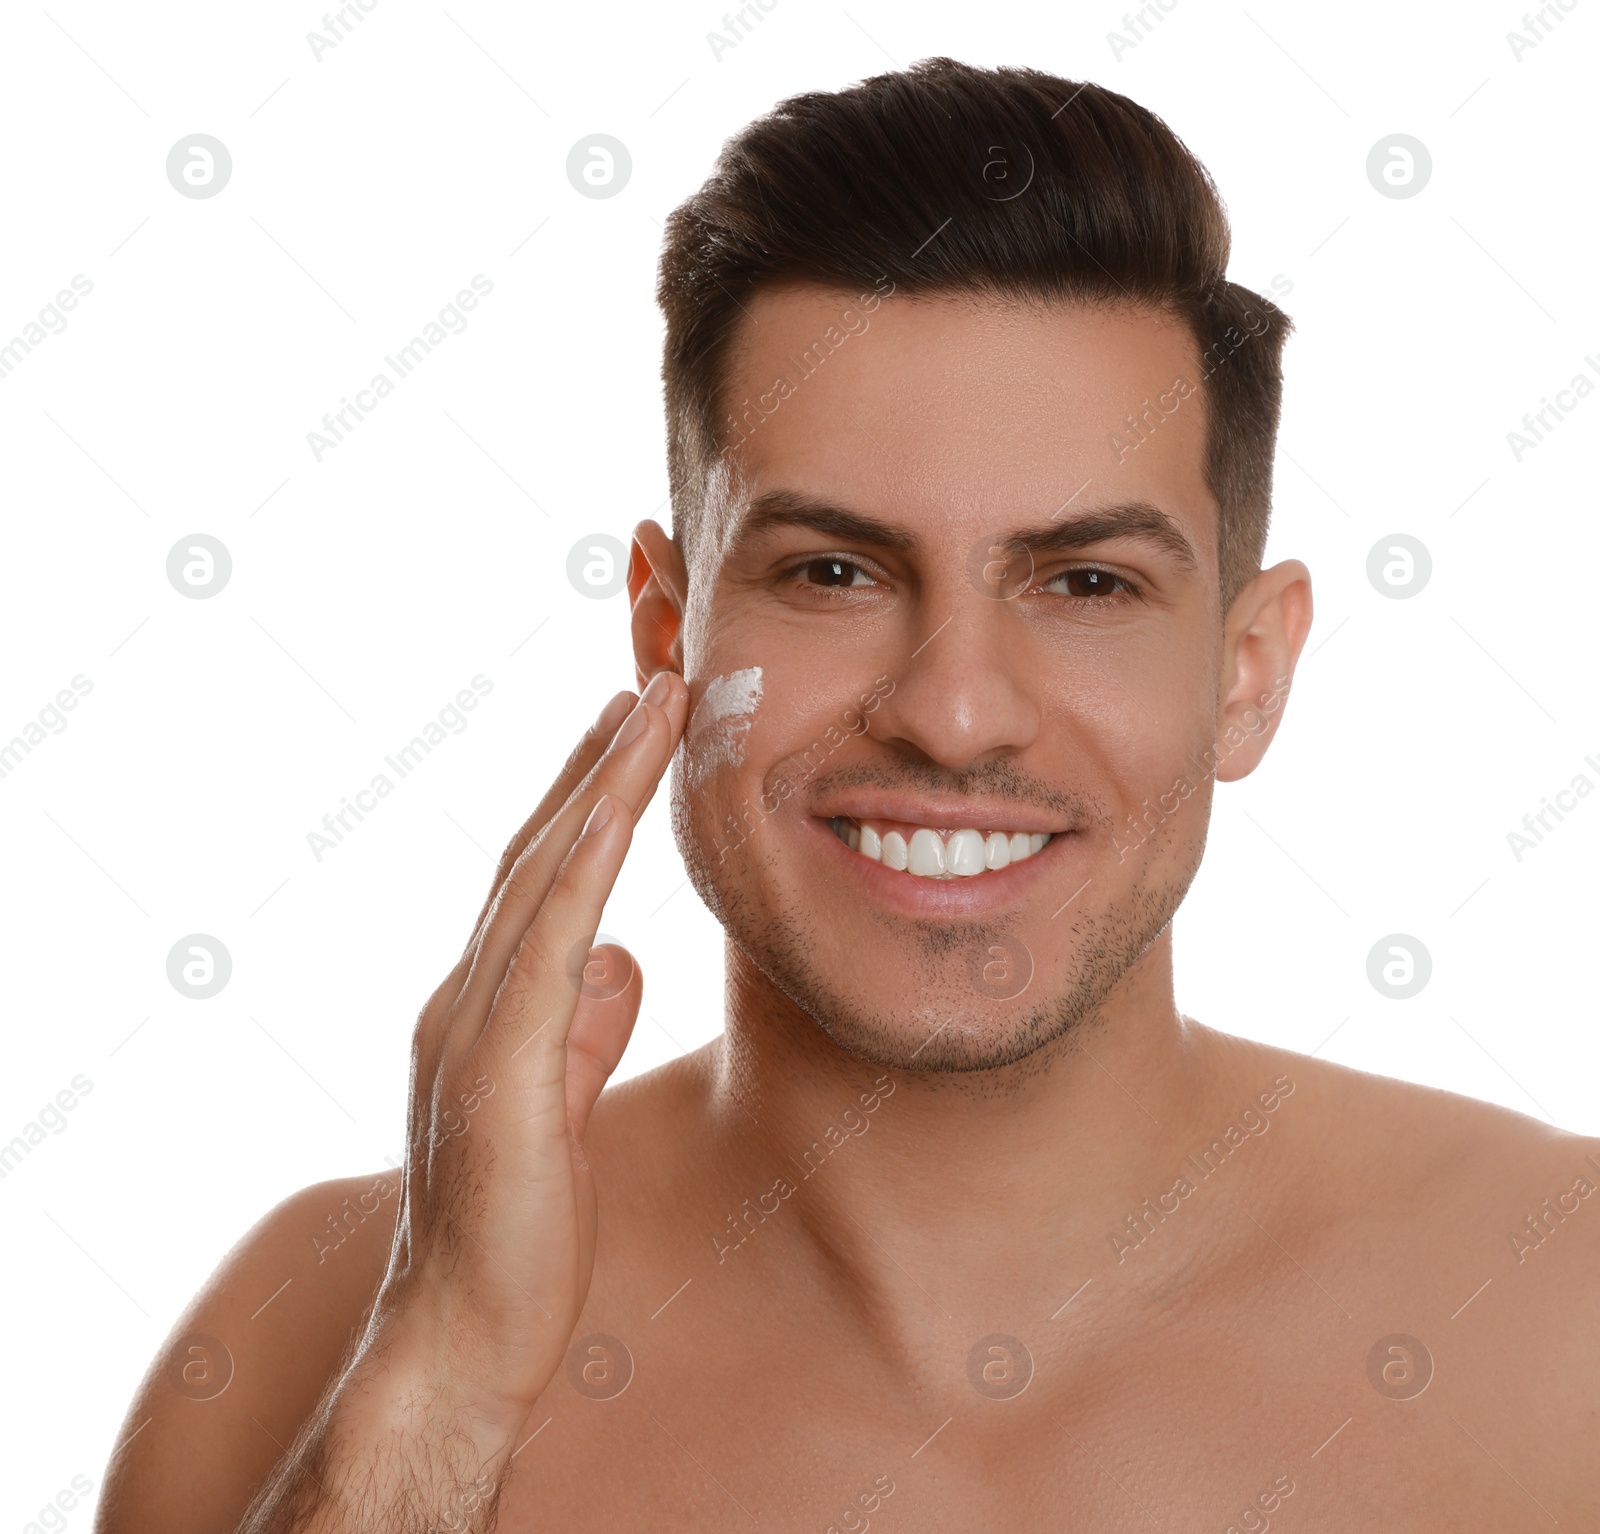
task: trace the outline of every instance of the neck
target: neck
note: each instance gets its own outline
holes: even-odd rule
[[[781,1176],[791,1187],[749,1242],[786,1262],[817,1265],[831,1292],[843,1288],[879,1334],[911,1340],[931,1304],[962,1326],[1035,1323],[1112,1255],[1110,1237],[1144,1201],[1166,1191],[1236,1088],[1223,1038],[1181,1017],[1173,1003],[1170,928],[1126,975],[1092,1018],[1022,1061],[995,1070],[936,1074],[881,1067],[847,1054],[729,944],[726,1030],[712,1052],[712,1123],[722,1164],[747,1168],[764,1193]]]

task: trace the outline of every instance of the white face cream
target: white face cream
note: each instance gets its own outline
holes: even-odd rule
[[[743,762],[746,738],[762,695],[762,668],[752,667],[712,678],[687,725],[685,766],[691,787],[698,787],[710,774],[725,767],[736,767]]]

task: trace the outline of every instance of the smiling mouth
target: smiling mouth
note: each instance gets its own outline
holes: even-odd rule
[[[888,868],[921,878],[950,880],[974,877],[1006,868],[1038,853],[1053,838],[1051,833],[994,831],[986,834],[974,829],[961,829],[945,834],[934,828],[903,823],[834,817],[831,821],[832,832],[853,851]]]

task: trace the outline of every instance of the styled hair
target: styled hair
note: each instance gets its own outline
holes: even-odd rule
[[[1026,68],[984,69],[937,56],[836,92],[809,92],[788,98],[726,142],[709,179],[667,218],[657,293],[666,323],[663,370],[674,535],[692,559],[709,470],[737,423],[721,408],[729,354],[750,296],[761,287],[800,282],[847,290],[1143,305],[1173,315],[1188,326],[1201,357],[1200,391],[1208,401],[1205,480],[1220,510],[1218,553],[1223,610],[1261,567],[1270,513],[1272,464],[1282,388],[1281,351],[1292,322],[1274,303],[1225,278],[1231,239],[1225,207],[1206,169],[1158,116],[1119,93]]]

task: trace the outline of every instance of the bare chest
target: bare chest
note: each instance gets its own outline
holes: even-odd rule
[[[1204,1220],[1163,1222],[1131,1255],[1073,1254],[1071,1276],[1014,1270],[1019,1259],[995,1252],[994,1281],[958,1282],[958,1267],[889,1227],[869,1234],[893,1255],[888,1301],[846,1287],[783,1244],[782,1209],[735,1253],[711,1257],[680,1234],[694,1223],[635,1207],[613,1225],[629,1238],[599,1253],[594,1287],[565,1362],[530,1418],[500,1504],[503,1534],[558,1528],[631,1531],[745,1527],[816,1534],[1181,1530],[1187,1534],[1503,1531],[1600,1526],[1594,1455],[1596,1328],[1565,1275],[1591,1259],[1573,1235],[1538,1273],[1508,1256],[1499,1209],[1476,1184],[1419,1214],[1294,1223],[1243,1201],[1214,1200]]]
[[[596,1333],[578,1336],[566,1368],[530,1419],[502,1497],[499,1528],[507,1534],[554,1528],[630,1531],[743,1527],[825,1534],[940,1534],[944,1531],[1173,1528],[1203,1534],[1262,1534],[1266,1529],[1440,1531],[1537,1528],[1560,1504],[1538,1494],[1542,1471],[1474,1387],[1413,1338],[1340,1338],[1332,1319],[1295,1337],[1237,1325],[1193,1332],[1185,1351],[1165,1328],[1110,1349],[1088,1346],[1075,1359],[1009,1334],[951,1348],[947,1377],[899,1378],[870,1349],[817,1331],[802,1337],[780,1324],[698,1337],[693,1347]]]

